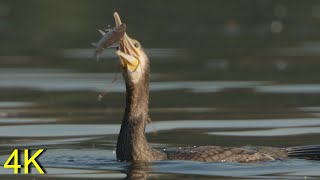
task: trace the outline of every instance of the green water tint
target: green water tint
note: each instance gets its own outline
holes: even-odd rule
[[[146,164],[134,164],[115,162],[115,146],[125,105],[124,83],[120,75],[116,82],[112,83],[115,73],[119,71],[119,62],[113,50],[105,50],[98,63],[94,60],[91,42],[100,36],[95,29],[114,25],[112,14],[115,10],[122,14],[123,21],[128,25],[128,33],[140,41],[151,60],[151,74],[150,115],[153,122],[147,128],[149,142],[157,149],[187,147],[203,145],[238,146],[270,146],[283,147],[314,144],[319,144],[320,88],[319,33],[320,27],[317,23],[318,19],[316,2],[286,1],[282,2],[256,1],[237,2],[233,1],[208,1],[202,2],[190,1],[151,2],[147,1],[137,2],[81,1],[55,2],[31,0],[27,2],[14,1],[0,2],[0,35],[2,39],[0,43],[0,160],[2,164],[13,148],[47,149],[44,155],[39,159],[49,173],[45,176],[23,176],[24,179],[69,179],[88,178],[121,179],[131,172],[140,172],[140,176],[148,175],[148,179],[196,179],[281,178],[286,179],[319,177],[319,162],[300,160],[279,161],[254,164],[211,163],[163,161]],[[13,179],[21,179],[7,172],[0,172],[0,178]],[[102,99],[103,103],[98,101],[98,94],[108,91]]]

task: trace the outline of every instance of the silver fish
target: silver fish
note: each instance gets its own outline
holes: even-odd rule
[[[126,24],[122,23],[114,28],[108,32],[105,32],[101,30],[98,30],[102,35],[103,36],[98,42],[94,43],[91,44],[96,47],[94,55],[98,61],[101,53],[102,53],[103,49],[111,47],[117,47],[119,46],[119,42],[124,35],[126,31]]]

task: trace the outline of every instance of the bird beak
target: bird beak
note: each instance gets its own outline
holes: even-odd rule
[[[118,51],[117,49],[117,54],[119,57],[121,61],[121,65],[122,69],[126,69],[130,71],[130,72],[134,72],[140,64],[139,57],[141,57],[141,49],[139,44],[137,48],[136,42],[125,33],[123,37],[120,41],[120,45]],[[114,13],[114,18],[117,26],[122,24],[121,20],[117,12]]]

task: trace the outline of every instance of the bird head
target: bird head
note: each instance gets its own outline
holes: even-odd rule
[[[144,76],[149,74],[149,60],[143,48],[140,43],[136,40],[132,38],[131,38],[125,33],[123,37],[120,41],[120,44],[118,49],[117,52],[116,52],[120,60],[120,63],[121,69],[124,75],[129,81],[133,83],[138,83]],[[117,26],[122,24],[121,20],[118,13],[116,11],[114,14],[114,18]]]

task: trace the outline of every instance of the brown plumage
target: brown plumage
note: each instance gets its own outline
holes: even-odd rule
[[[214,146],[199,146],[201,147],[190,148],[182,150],[174,151],[168,154],[168,159],[175,160],[190,160],[208,162],[249,162],[266,161],[270,160],[283,159],[287,158],[287,154],[285,149],[280,148],[276,148],[262,147],[257,149],[251,148],[224,147]]]
[[[121,68],[126,87],[126,106],[120,132],[118,138],[116,151],[117,159],[121,161],[136,161],[171,160],[189,160],[209,162],[248,162],[267,161],[279,159],[285,159],[289,157],[297,157],[304,158],[308,157],[312,159],[319,158],[320,146],[307,146],[292,148],[275,148],[271,147],[245,148],[209,146],[203,146],[192,148],[187,148],[182,150],[168,151],[163,152],[153,149],[148,143],[145,134],[145,129],[146,123],[150,120],[149,115],[149,85],[150,63],[148,58],[139,42],[131,38],[125,33],[123,37],[120,41],[120,46],[117,52],[120,59]],[[115,12],[114,15],[117,27],[121,24],[120,16]]]

